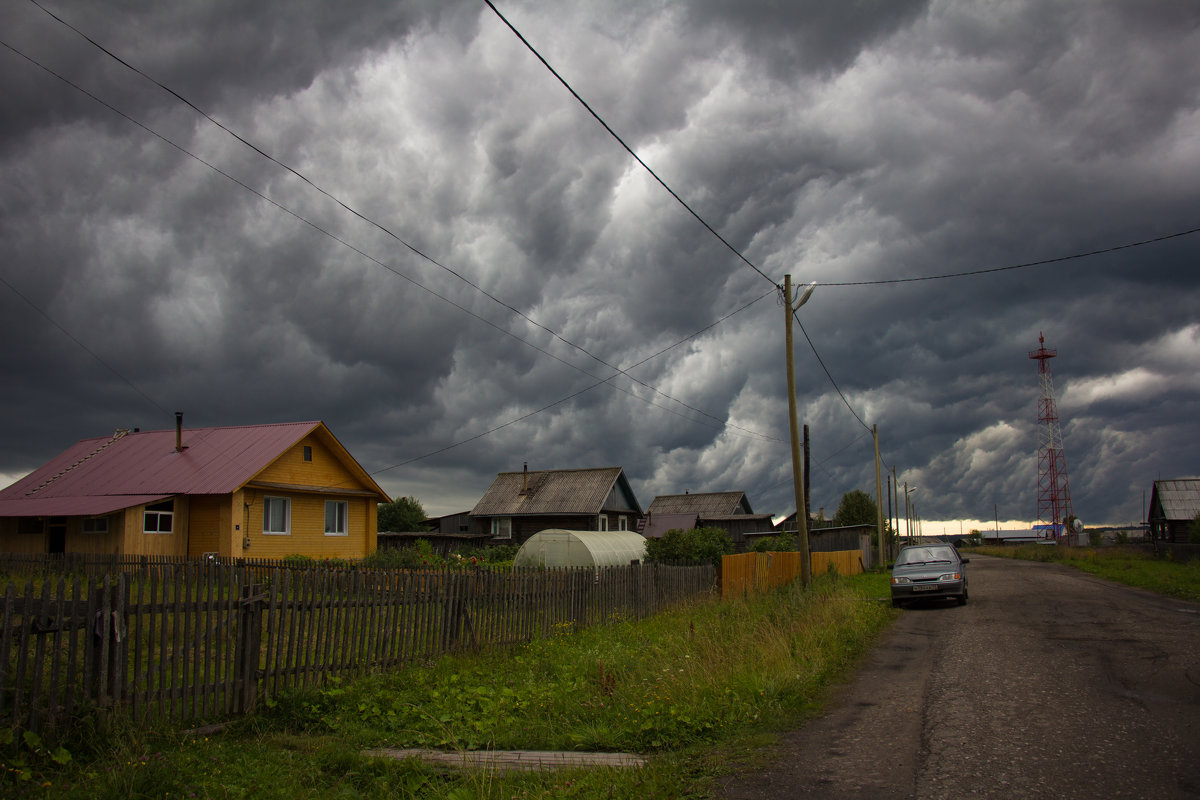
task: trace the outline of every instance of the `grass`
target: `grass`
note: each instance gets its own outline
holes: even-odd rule
[[[986,546],[971,549],[979,554],[1046,562],[1060,563],[1121,584],[1150,590],[1168,596],[1200,602],[1200,559],[1183,562],[1156,558],[1139,550],[1117,547],[1069,547],[1032,545],[1013,547]]]
[[[0,779],[0,793],[50,798],[515,798],[704,797],[715,775],[755,757],[775,733],[810,717],[897,613],[887,605],[887,575],[873,574],[842,579],[822,575],[805,591],[793,586],[745,599],[698,603],[639,621],[621,621],[576,632],[566,630],[510,650],[456,657],[285,695],[219,735],[203,736],[112,726],[102,735],[85,735],[48,745],[10,746]],[[362,750],[377,747],[623,751],[649,755],[649,764],[640,770],[580,769],[541,773],[440,772],[414,761],[400,762],[364,757]]]

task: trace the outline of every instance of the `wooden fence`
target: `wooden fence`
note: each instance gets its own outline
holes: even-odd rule
[[[715,579],[713,567],[636,565],[598,569],[532,570],[491,569],[414,571],[321,568],[263,570],[261,566],[189,562],[147,566],[103,577],[59,576],[28,582],[21,593],[12,582],[4,590],[0,635],[0,724],[37,731],[53,730],[80,715],[123,711],[137,720],[205,721],[252,710],[257,702],[290,688],[320,684],[327,678],[429,660],[445,653],[520,642],[610,620],[643,617],[684,600],[711,593]]]
[[[768,552],[764,553],[748,553],[723,556],[721,572],[722,597],[727,598],[739,594],[765,591],[771,587],[783,585],[797,579],[801,573],[800,552]],[[812,575],[821,575],[831,568],[843,575],[851,575],[863,572],[862,552],[858,550],[810,553]]]

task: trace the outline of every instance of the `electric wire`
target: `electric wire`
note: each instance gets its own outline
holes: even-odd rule
[[[735,425],[683,402],[628,374],[623,370],[593,356],[596,360],[614,370],[614,375],[604,379],[520,337],[423,284],[280,203],[166,137],[102,99],[93,93],[46,66],[1,39],[1,45],[118,115],[187,156],[308,226],[391,273],[515,340],[598,381],[597,385],[608,383],[615,389],[650,405],[694,422],[701,422],[638,395],[611,382],[618,374],[623,374],[643,386],[699,414],[715,421],[719,427],[729,427],[768,441],[781,441],[775,437]],[[772,290],[660,352],[664,352],[691,339],[774,292]],[[647,358],[637,364],[646,363]]]
[[[475,283],[456,270],[440,262],[380,223],[360,212],[291,166],[275,157],[225,125],[183,95],[127,61],[61,17],[43,6],[36,0],[27,1],[59,23],[75,33],[107,56],[177,99],[236,140],[305,183],[355,217],[380,231],[429,263],[451,275],[494,302],[560,341],[610,369],[624,375],[632,381],[696,413],[725,424],[721,419],[669,395],[628,373],[561,335]],[[753,431],[747,432],[767,438],[772,437]],[[534,348],[548,355],[545,350]]]
[[[705,228],[739,259],[763,278],[777,287],[778,282],[771,278],[752,262],[719,233],[666,183],[608,124],[574,89],[503,14],[498,10],[491,0],[482,0],[517,37],[526,47],[608,133],[676,200]]]
[[[0,276],[0,282],[27,304],[36,312],[110,372],[126,384],[151,405],[166,416],[171,415],[167,410],[111,364],[90,348],[82,341],[54,319],[33,301],[2,276]]]
[[[1133,242],[1129,242],[1090,251],[1010,265],[953,273],[925,276],[859,281],[833,282],[821,282],[821,286],[847,287],[852,286],[867,286],[940,280],[974,276],[1041,266],[1097,256],[1132,248],[1139,247],[1190,235],[1200,233],[1200,227],[1193,228]]]

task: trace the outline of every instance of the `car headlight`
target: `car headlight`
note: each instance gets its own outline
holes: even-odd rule
[[[911,583],[910,578],[906,577],[897,577],[893,576],[892,579],[892,584],[907,584]]]
[[[940,581],[956,581],[961,579],[961,573],[956,572],[954,573],[949,573],[941,575],[938,579]]]

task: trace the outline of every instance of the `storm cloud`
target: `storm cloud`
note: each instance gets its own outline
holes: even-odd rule
[[[390,494],[417,496],[432,514],[470,509],[498,471],[622,465],[645,507],[656,494],[744,489],[757,512],[790,513],[792,506],[783,358],[783,311],[772,283],[818,281],[797,333],[798,400],[813,439],[812,506],[833,510],[844,491],[875,488],[869,425],[879,425],[883,461],[916,490],[923,518],[1035,520],[1038,365],[1026,356],[1047,337],[1076,512],[1087,522],[1128,523],[1142,518],[1142,495],[1154,479],[1200,474],[1192,444],[1200,439],[1200,232],[1200,159],[1200,8],[1191,2],[657,3],[613,2],[497,3],[498,10],[682,200],[758,270],[750,268],[651,177],[483,3],[11,3],[0,39],[0,375],[0,475],[14,480],[77,440],[123,427],[168,428],[177,409],[192,426],[322,419]],[[265,158],[178,99],[174,91],[277,161]]]

